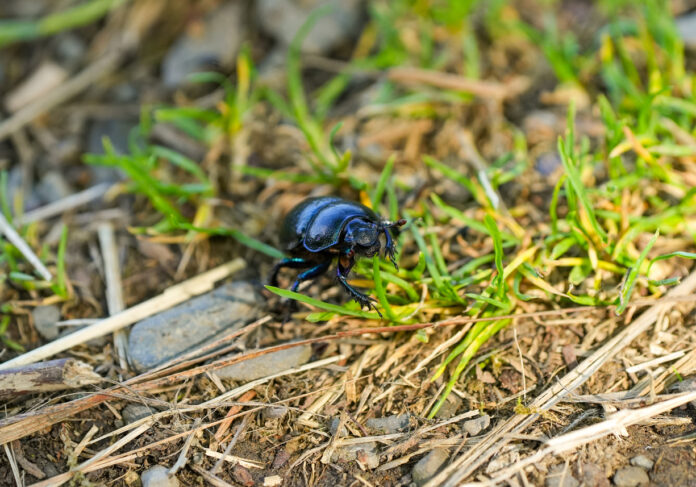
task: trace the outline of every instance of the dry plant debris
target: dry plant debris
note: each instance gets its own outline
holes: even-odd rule
[[[621,485],[645,476],[656,485],[693,484],[693,421],[696,402],[696,270],[696,106],[694,90],[694,5],[687,1],[497,1],[243,2],[232,0],[81,0],[52,5],[0,5],[0,47],[0,83],[6,115],[0,123],[0,386],[2,396],[0,485],[133,485],[156,477],[184,485],[577,485]],[[378,256],[358,263],[351,284],[370,290],[384,318],[348,302],[330,279],[309,282],[296,293],[262,284],[281,253],[276,247],[279,220],[301,199],[332,194],[359,201],[391,219],[408,218],[408,228],[399,236],[399,271]],[[138,375],[130,362],[126,328],[231,279],[253,282],[265,296],[263,316]],[[303,346],[307,357],[250,380],[226,380],[220,371],[231,365],[266,360]],[[294,35],[278,32],[279,20]]]

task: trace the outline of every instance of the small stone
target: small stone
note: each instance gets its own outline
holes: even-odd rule
[[[209,293],[197,297],[163,312],[141,321],[134,325],[130,333],[128,343],[128,355],[134,368],[140,372],[150,369],[192,349],[198,348],[214,340],[221,332],[228,332],[241,327],[257,318],[260,299],[253,285],[248,282],[241,281],[226,284]],[[223,378],[222,370],[215,372],[219,377]],[[266,355],[261,360],[269,360]]]
[[[424,485],[427,482],[432,478],[442,469],[449,458],[449,451],[444,448],[436,448],[418,461],[414,466],[411,473],[412,479],[418,486]]]
[[[45,204],[51,203],[67,197],[74,193],[73,189],[64,177],[62,173],[56,170],[52,170],[45,173],[36,187],[35,191],[40,200]]]
[[[559,156],[555,153],[544,153],[537,158],[535,165],[535,170],[543,176],[550,176],[559,166],[561,168],[562,162]]]
[[[474,436],[478,435],[481,431],[485,430],[490,424],[490,415],[485,414],[469,421],[464,422],[463,428],[470,436]]]
[[[436,418],[441,419],[449,419],[455,416],[458,410],[462,404],[462,400],[454,394],[450,394],[444,403],[435,415]]]
[[[284,406],[273,406],[264,408],[262,414],[265,419],[279,419],[284,417],[288,412],[288,408]]]
[[[683,393],[696,391],[696,376],[692,376],[686,377],[676,383],[672,385],[670,389]],[[696,409],[696,400],[689,402],[689,404],[692,408]]]
[[[332,6],[319,19],[314,25],[302,43],[302,52],[318,54],[325,54],[345,43],[357,34],[364,19],[363,4],[362,0],[260,0],[255,2],[258,21],[264,31],[283,45],[287,46],[291,43],[298,31],[305,23],[315,9],[325,5]]]
[[[60,319],[61,314],[59,308],[53,305],[47,305],[45,306],[39,306],[33,309],[31,313],[33,318],[36,331],[46,340],[54,340],[59,334],[59,329],[56,324]]]
[[[141,404],[137,404],[133,403],[125,406],[121,412],[124,421],[128,424],[132,423],[142,418],[150,416],[153,412],[148,406]]]
[[[340,420],[340,418],[338,417],[334,417],[330,420],[329,425],[329,432],[330,432],[332,436],[336,434]],[[348,431],[345,425],[344,423],[344,425],[341,429],[340,435],[338,436],[348,436]]]
[[[628,466],[620,469],[616,472],[613,478],[614,484],[618,487],[636,487],[648,485],[650,481],[648,475],[642,468],[635,466]]]
[[[381,418],[371,418],[366,421],[366,427],[383,434],[391,434],[403,431],[408,428],[410,421],[410,414],[404,414],[402,415],[393,415]]]
[[[685,46],[692,49],[696,48],[696,12],[691,12],[677,18],[675,21],[678,33],[684,42]]]
[[[333,453],[331,459],[335,462],[341,461],[348,462],[357,461],[370,469],[376,469],[379,465],[379,456],[376,442],[369,442],[345,446],[336,449]]]
[[[200,28],[193,32],[188,32],[178,39],[165,55],[162,65],[162,78],[165,85],[172,88],[182,84],[193,73],[207,70],[212,66],[227,68],[233,64],[246,34],[246,26],[244,22],[244,2],[225,2],[205,17]]]
[[[603,487],[610,487],[610,483],[602,469],[597,465],[593,463],[586,463],[581,466],[582,479],[584,486]]]
[[[84,58],[87,47],[81,37],[71,32],[64,32],[62,35],[56,36],[55,41],[53,44],[57,58],[61,64],[72,68],[77,66]]]
[[[179,480],[174,476],[170,476],[168,472],[169,469],[163,466],[158,465],[150,468],[141,474],[142,487],[179,487]]]
[[[216,373],[220,378],[225,379],[246,382],[270,375],[305,364],[309,359],[312,353],[311,346],[307,345],[287,349],[261,356],[219,369]]]
[[[649,472],[653,467],[654,463],[651,459],[644,455],[639,455],[634,457],[630,461],[631,465],[639,467],[644,469]]]
[[[580,484],[572,475],[569,468],[564,465],[557,465],[550,470],[546,478],[545,483],[546,487],[578,487]]]

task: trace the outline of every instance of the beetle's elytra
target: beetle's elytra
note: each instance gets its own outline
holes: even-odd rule
[[[391,232],[406,223],[405,218],[394,222],[383,220],[370,209],[362,204],[337,197],[315,197],[305,199],[292,209],[285,218],[280,229],[280,246],[292,257],[283,259],[274,267],[270,281],[272,285],[277,285],[277,273],[283,268],[307,269],[299,274],[290,289],[295,292],[302,281],[318,277],[328,270],[334,258],[338,261],[336,275],[341,285],[360,305],[377,310],[374,304],[374,299],[358,291],[347,283],[347,277],[355,263],[355,258],[361,256],[371,257],[382,250],[381,234],[385,236],[384,251],[396,268],[394,238]]]

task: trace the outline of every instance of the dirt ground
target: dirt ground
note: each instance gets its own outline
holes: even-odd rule
[[[611,70],[598,68],[611,55],[637,86],[648,87],[660,69],[677,51],[683,58],[683,77],[665,104],[692,103],[694,51],[687,41],[673,52],[646,17],[660,5],[677,20],[691,14],[696,5],[684,0],[614,8],[614,2],[561,1],[435,2],[336,2],[341,8],[318,21],[300,56],[303,100],[293,83],[293,52],[280,27],[297,30],[294,9],[274,11],[281,4],[300,5],[304,21],[315,2],[283,2],[131,0],[55,33],[5,41],[0,24],[0,94],[5,105],[0,127],[1,208],[58,281],[43,282],[7,239],[0,241],[0,361],[4,362],[51,341],[36,322],[40,306],[57,310],[63,334],[73,320],[94,320],[111,314],[100,223],[112,226],[125,309],[238,257],[245,265],[224,281],[250,281],[259,295],[252,317],[203,352],[150,374],[122,366],[113,335],[76,345],[58,355],[86,362],[105,381],[64,391],[3,397],[0,412],[0,485],[73,485],[156,486],[141,476],[154,466],[175,467],[179,485],[389,486],[432,485],[613,485],[696,486],[695,400],[635,419],[640,412],[696,390],[696,315],[693,310],[694,207],[694,114],[660,115],[658,129],[634,98],[617,99]],[[379,212],[408,216],[414,226],[399,239],[399,271],[384,266],[384,299],[397,314],[382,320],[352,306],[333,277],[322,277],[300,288],[301,293],[336,307],[302,303],[294,307],[267,287],[282,218],[304,196],[338,195],[367,204],[385,179]],[[292,342],[309,352],[247,388],[247,380],[221,379],[215,373],[230,363],[273,353]],[[607,235],[614,248],[599,252],[589,212],[557,195],[571,190],[558,149],[560,139],[577,148],[578,170]],[[461,371],[443,360],[483,318],[505,325],[480,344]],[[0,19],[40,18],[82,2],[34,2],[0,5]],[[95,187],[104,188],[97,198],[25,224],[20,216]],[[373,269],[366,258],[351,283],[379,297]],[[644,166],[658,174],[654,179],[612,174],[612,161],[624,157],[637,175]],[[586,243],[556,256],[555,226]],[[186,63],[223,74],[189,83],[178,72]],[[570,436],[618,417],[628,420],[596,438]],[[681,251],[679,258],[657,259],[648,282],[643,249],[653,257]],[[23,102],[21,88],[34,76],[45,85]],[[612,126],[600,99],[611,105],[629,130]],[[395,416],[406,418],[405,426],[379,428],[372,421]],[[623,484],[616,474],[638,462],[640,472]],[[423,480],[416,464],[430,454],[434,460]],[[640,326],[640,332],[605,352],[603,347]],[[569,451],[553,450],[557,438],[579,442]],[[566,115],[575,106],[575,139],[568,135]],[[282,271],[279,287],[290,288],[295,273]],[[129,419],[128,404],[145,408],[144,417]],[[348,170],[331,165],[347,153],[352,158]],[[457,174],[475,182],[484,172],[493,185],[461,182]],[[503,21],[528,25],[510,36]],[[454,298],[438,279],[456,281]],[[456,274],[478,258],[485,259],[469,273]],[[42,109],[22,123],[25,107]],[[627,39],[609,46],[606,32]],[[500,251],[510,274],[495,266]],[[502,203],[485,207],[492,191]],[[491,423],[471,431],[485,414]],[[227,449],[234,459],[216,460]],[[664,226],[649,226],[664,214]],[[457,13],[467,22],[448,22]]]

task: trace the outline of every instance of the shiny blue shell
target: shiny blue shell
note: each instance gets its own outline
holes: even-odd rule
[[[362,204],[336,197],[314,197],[305,199],[291,210],[286,217],[280,230],[280,243],[284,250],[290,251],[302,245],[309,251],[314,253],[323,251],[337,245],[345,225],[352,219],[359,218],[376,223],[380,223],[380,218],[370,209]]]

